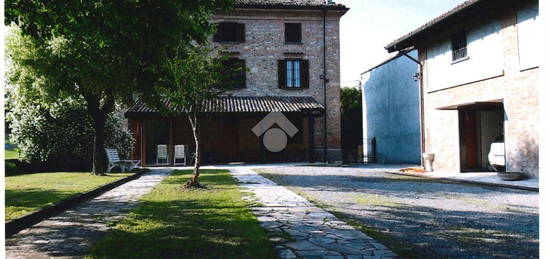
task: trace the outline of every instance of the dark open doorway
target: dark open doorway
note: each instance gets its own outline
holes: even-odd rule
[[[490,163],[488,157],[492,144],[498,141],[503,143],[504,129],[504,109],[502,103],[478,103],[461,107],[458,109],[459,113],[460,154],[460,160],[461,172],[477,172],[490,170]]]

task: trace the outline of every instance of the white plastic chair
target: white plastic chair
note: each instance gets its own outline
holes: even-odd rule
[[[168,146],[165,144],[160,144],[162,145],[157,145],[157,156],[156,163],[158,164],[162,164],[158,162],[160,161],[158,160],[165,160],[165,163],[161,163],[164,164],[168,164]]]
[[[114,167],[118,166],[120,167],[122,171],[131,170],[140,166],[141,160],[120,160],[120,158],[117,150],[113,149],[105,148],[106,153],[108,161],[108,165],[107,172],[111,172],[111,171]]]
[[[175,145],[174,148],[174,165],[187,165],[187,159],[189,151],[189,146],[187,145]],[[178,158],[179,160],[183,159],[183,163],[177,163]]]

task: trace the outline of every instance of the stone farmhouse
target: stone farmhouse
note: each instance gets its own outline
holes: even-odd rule
[[[340,124],[340,79],[339,20],[348,10],[345,6],[322,0],[237,0],[234,9],[228,14],[217,13],[211,18],[218,26],[217,33],[212,37],[211,44],[224,47],[231,56],[231,64],[246,67],[248,71],[241,75],[243,84],[239,85],[205,107],[202,125],[203,161],[207,163],[250,162],[331,161],[341,161]],[[186,145],[194,151],[194,142],[190,126],[186,117],[166,117],[142,103],[138,102],[124,114],[129,120],[129,126],[136,139],[135,149],[132,155],[133,159],[141,159],[143,164],[147,166],[174,164],[174,145]],[[268,114],[279,110],[297,127],[298,133],[288,137],[288,145],[281,152],[272,152],[266,149],[261,139],[251,129]],[[159,145],[168,147],[168,157],[159,159]],[[276,124],[272,127],[282,127]]]
[[[499,141],[504,143],[505,165],[507,171],[522,171],[533,177],[538,177],[539,165],[539,134],[538,130],[539,114],[539,50],[538,5],[537,0],[510,1],[469,0],[426,24],[389,44],[385,48],[390,52],[400,52],[411,47],[417,49],[421,66],[421,123],[422,153],[434,153],[434,170],[459,172],[478,171],[486,171],[488,166],[488,155],[492,142]]]

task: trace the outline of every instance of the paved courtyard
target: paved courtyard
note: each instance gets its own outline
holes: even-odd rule
[[[162,181],[172,170],[166,169],[155,169],[133,181],[128,182],[74,208],[43,221],[14,235],[6,240],[6,258],[50,258],[54,257],[69,258],[80,258],[84,257],[93,244],[107,233],[109,225],[125,217],[139,202],[139,198],[150,191],[153,187]]]
[[[406,256],[438,258],[446,257],[461,258],[538,258],[538,229],[539,225],[538,192],[525,191],[496,187],[487,187],[469,184],[461,184],[383,173],[396,168],[383,168],[379,166],[364,167],[360,168],[302,166],[304,167],[274,167],[256,170],[266,176],[334,212],[341,218],[350,219],[362,226],[369,235],[384,243],[391,249]]]
[[[262,226],[273,236],[288,236],[275,248],[281,258],[331,258],[336,259],[343,258],[394,258],[396,255],[374,239],[348,225],[331,214],[316,206],[288,189],[269,180],[244,167],[230,169],[232,173],[239,181],[241,186],[245,187],[247,192],[253,194],[246,196],[260,203],[253,207],[253,212]]]

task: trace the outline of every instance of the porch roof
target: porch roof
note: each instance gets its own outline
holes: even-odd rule
[[[459,110],[463,109],[484,110],[494,110],[503,109],[503,106],[502,99],[498,99],[498,100],[485,101],[477,102],[471,102],[467,103],[450,105],[436,108],[438,110]]]
[[[324,111],[324,107],[311,96],[222,96],[214,100],[207,101],[203,106],[202,113],[218,113],[222,114],[241,113],[266,113],[278,111],[288,113],[300,113],[312,115],[321,115]],[[145,102],[139,101],[124,113],[126,117],[139,117],[142,115],[161,115],[156,108],[149,107]],[[165,107],[173,106],[167,98],[161,101]],[[185,112],[185,108],[181,108],[179,112]]]

